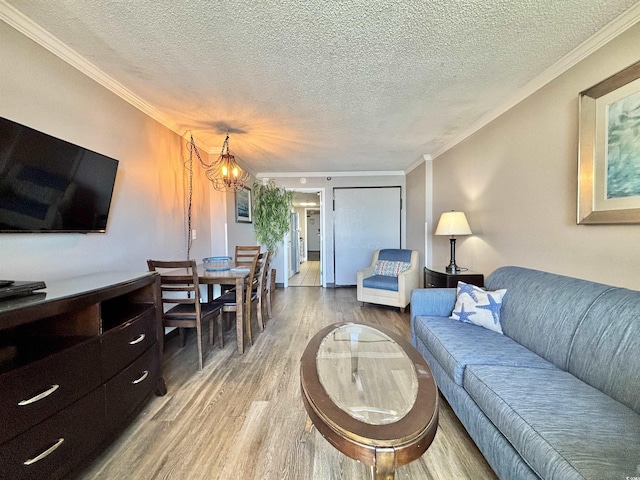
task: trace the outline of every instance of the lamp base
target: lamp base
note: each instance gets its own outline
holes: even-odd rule
[[[450,262],[448,266],[446,268],[447,273],[456,273],[460,271],[460,268],[456,265],[455,258],[455,250],[456,240],[455,236],[452,235],[450,238]]]
[[[445,269],[447,273],[451,273],[453,274],[457,273],[462,272],[463,269],[454,264],[449,264]]]

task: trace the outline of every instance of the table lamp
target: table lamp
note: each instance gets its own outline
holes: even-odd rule
[[[472,232],[467,221],[465,214],[462,212],[451,211],[442,213],[434,235],[450,235],[450,262],[446,269],[447,272],[452,273],[460,272],[462,270],[455,264],[455,251],[456,235],[470,235]]]

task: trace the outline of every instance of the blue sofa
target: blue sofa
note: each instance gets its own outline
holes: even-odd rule
[[[411,320],[412,342],[429,363],[440,390],[500,479],[612,479],[621,480],[640,477],[640,292],[518,267],[502,267],[493,272],[484,283],[487,290],[507,289],[500,311],[500,322],[504,334],[449,318],[456,300],[456,289],[415,289],[411,299]]]

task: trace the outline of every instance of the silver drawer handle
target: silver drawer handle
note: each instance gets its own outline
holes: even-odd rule
[[[31,465],[43,459],[55,451],[64,442],[64,438],[59,438],[57,442],[49,448],[37,456],[31,459],[26,460],[23,464],[27,466]]]
[[[146,369],[138,379],[132,381],[132,385],[133,383],[134,385],[140,383],[146,379],[149,374],[149,371],[147,370]]]
[[[59,388],[59,384],[54,384],[56,385],[53,385],[47,390],[29,399],[20,401],[18,404],[20,406],[25,406],[36,402],[42,399],[47,397],[53,393]]]
[[[143,341],[146,337],[147,336],[143,333],[141,334],[139,334],[138,337],[137,337],[129,342],[130,345],[134,345],[139,343]]]

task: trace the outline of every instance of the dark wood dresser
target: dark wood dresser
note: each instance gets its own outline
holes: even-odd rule
[[[455,273],[448,273],[444,267],[442,269],[430,268],[424,267],[424,284],[425,288],[456,288],[458,281],[460,281],[482,287],[484,286],[484,278],[483,274],[466,271]]]
[[[166,391],[162,375],[160,304],[158,296],[160,277],[156,274],[104,273],[48,283],[47,288],[30,295],[0,301],[0,464],[0,479],[67,479],[75,476],[104,450],[135,417],[152,394],[163,395]]]

